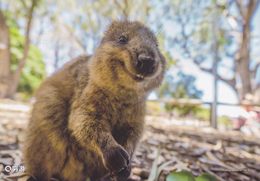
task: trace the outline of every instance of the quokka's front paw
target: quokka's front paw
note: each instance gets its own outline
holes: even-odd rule
[[[125,149],[121,146],[119,145],[115,147],[113,147],[107,151],[104,155],[107,166],[109,169],[113,174],[117,175],[120,173],[126,171],[129,166],[130,159],[129,155]]]

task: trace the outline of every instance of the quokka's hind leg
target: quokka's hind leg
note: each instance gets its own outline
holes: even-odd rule
[[[28,125],[27,133],[25,144],[24,156],[25,164],[26,169],[30,175],[34,176],[37,180],[44,181],[49,181],[51,177],[60,173],[65,161],[66,155],[66,150],[68,145],[67,134],[66,130],[67,110],[67,105],[66,101],[62,99],[59,95],[59,93],[56,88],[51,85],[46,84],[49,86],[43,86],[37,94],[37,100],[34,105],[32,110],[31,119]]]
[[[42,144],[42,142],[41,138],[37,139],[35,138],[37,137],[31,137],[29,138],[28,138],[26,147],[24,153],[25,166],[26,172],[30,177],[29,179],[33,181],[33,180],[42,181],[48,181],[48,175],[47,171],[43,165],[44,160],[42,159],[46,156],[44,155],[39,156],[39,150],[44,151],[44,144]]]
[[[58,133],[54,131],[50,134],[45,133],[39,129],[37,133],[33,133],[33,136],[28,137],[27,144],[25,147],[24,155],[26,172],[38,181],[50,181],[50,178],[54,177],[61,172],[62,167],[64,164],[66,156],[66,143],[59,137]]]

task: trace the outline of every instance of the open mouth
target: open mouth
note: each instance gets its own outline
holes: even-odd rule
[[[143,75],[139,74],[135,74],[129,71],[126,67],[123,61],[122,63],[120,60],[120,64],[122,65],[124,71],[132,78],[137,81],[143,81],[145,77]]]

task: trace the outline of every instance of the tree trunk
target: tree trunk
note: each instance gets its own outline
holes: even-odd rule
[[[241,100],[245,99],[245,96],[252,93],[251,79],[250,74],[250,70],[249,66],[250,60],[250,26],[247,21],[247,23],[243,26],[242,40],[241,43],[239,50],[239,57],[237,65],[238,74],[240,78],[241,84],[241,88],[239,92],[240,94],[239,98]]]
[[[251,23],[255,12],[259,3],[259,0],[250,0],[247,5],[243,6],[243,4],[242,4],[237,1],[236,2],[243,20],[241,42],[238,53],[238,59],[236,63],[236,65],[239,77],[242,85],[241,84],[241,88],[239,91],[240,97],[239,95],[240,101],[241,101],[245,99],[247,94],[252,94],[252,85],[251,78],[250,65],[250,44],[251,36],[250,38],[251,30]]]
[[[9,29],[6,23],[6,21],[4,15],[0,9],[0,12],[0,53],[0,98],[2,98],[6,97],[8,90],[8,85],[10,81],[10,48],[9,33]]]
[[[11,98],[13,98],[18,86],[21,75],[23,68],[24,67],[28,56],[30,44],[30,36],[31,28],[33,17],[33,13],[36,6],[36,1],[38,0],[32,0],[32,3],[28,13],[27,23],[26,26],[25,39],[24,46],[23,55],[20,61],[19,62],[17,69],[14,72],[12,76],[11,82],[10,80],[8,95],[7,93],[6,97]]]

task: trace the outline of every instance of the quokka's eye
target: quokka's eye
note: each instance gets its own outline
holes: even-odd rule
[[[118,38],[118,42],[121,44],[126,44],[128,42],[128,38],[126,36],[122,35]]]

